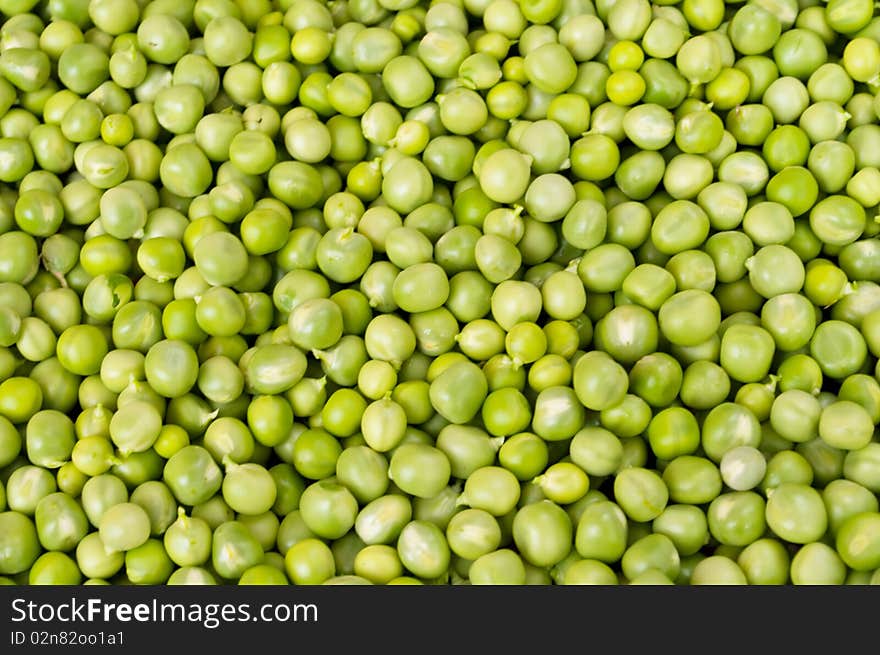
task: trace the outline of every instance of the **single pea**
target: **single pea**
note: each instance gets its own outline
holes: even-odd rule
[[[624,398],[629,386],[628,376],[625,369],[608,355],[599,351],[592,351],[581,357],[575,365],[573,374],[574,388],[578,398],[585,407],[595,410],[600,410],[615,406]]]
[[[632,467],[620,471],[615,478],[614,487],[615,499],[627,515],[635,520],[642,521],[652,520],[660,514],[665,507],[669,497],[667,489],[659,475],[651,470],[639,467]]]
[[[447,485],[450,475],[450,467],[449,462],[443,452],[435,448],[418,444],[403,444],[395,449],[390,461],[389,476],[398,487],[407,492],[418,497],[427,498],[435,496]]]
[[[814,306],[803,295],[792,293],[785,293],[773,297],[766,302],[761,312],[762,326],[772,335],[778,349],[784,351],[795,351],[806,346],[813,335],[816,325],[816,314]]]
[[[61,364],[70,372],[80,375],[89,375],[99,372],[101,361],[108,351],[108,346],[105,336],[97,327],[82,325],[68,327],[59,337],[57,344],[57,355]]]
[[[476,509],[466,509],[453,516],[446,530],[446,537],[452,552],[461,557],[473,560],[494,551],[501,543],[501,530],[496,519],[490,514],[482,510]]]
[[[526,580],[526,568],[520,556],[510,549],[500,549],[482,555],[474,560],[469,569],[468,574],[470,583],[474,585],[502,585],[507,584],[511,585],[524,584]]]
[[[735,325],[726,330],[722,338],[720,363],[728,372],[732,378],[741,382],[756,382],[764,377],[769,370],[775,349],[775,343],[771,334],[762,328],[756,326],[742,325]]]
[[[810,354],[819,363],[824,375],[832,378],[841,379],[858,371],[864,363],[867,353],[867,349],[864,339],[855,327],[843,321],[835,320],[829,320],[821,323],[817,326],[810,341]]]
[[[174,454],[168,461],[164,468],[163,479],[177,499],[182,503],[190,505],[196,505],[209,499],[219,490],[222,484],[222,473],[208,451],[199,446],[191,445],[183,448]]]
[[[150,525],[149,516],[140,506],[133,503],[121,503],[108,508],[104,513],[99,524],[99,534],[106,548],[118,551],[125,551],[134,549],[146,542],[150,533]]]
[[[608,563],[616,562],[623,554],[627,545],[628,528],[625,513],[615,504],[606,500],[600,500],[587,506],[584,510],[578,522],[575,537],[575,547],[578,554],[589,559],[594,559]]]
[[[353,495],[344,487],[328,480],[313,483],[305,489],[301,497],[300,508],[307,526],[317,534],[325,538],[339,538],[350,530],[354,525],[358,510],[357,502]]]
[[[36,508],[40,501],[57,490],[56,482],[51,473],[44,469],[30,464],[26,464],[13,471],[6,483],[6,503],[10,510],[16,511],[28,516],[33,516]]]
[[[336,571],[333,555],[329,547],[320,540],[313,538],[309,538],[301,541],[290,548],[285,556],[285,572],[295,584],[320,584],[334,575]]]
[[[622,571],[627,578],[631,580],[637,578],[648,570],[656,570],[661,572],[671,579],[677,578],[680,568],[679,554],[672,540],[664,534],[651,534],[635,541],[626,551],[621,560]]]
[[[773,489],[768,495],[766,510],[767,525],[780,538],[793,543],[810,543],[818,540],[827,530],[827,517],[821,495],[818,491],[810,487],[793,483],[783,483]]]
[[[358,514],[355,525],[355,531],[366,544],[391,543],[399,536],[401,529],[412,519],[412,507],[410,502],[406,497],[399,495],[386,495],[378,498],[365,505]]]
[[[176,340],[164,340],[156,343],[147,351],[144,365],[146,380],[156,392],[169,398],[173,398],[181,396],[188,392],[196,383],[199,369],[196,353],[190,345],[185,342]]]
[[[652,528],[655,533],[661,534],[671,539],[679,553],[684,556],[691,555],[699,551],[708,541],[710,537],[708,523],[705,513],[700,508],[689,505],[669,505],[660,516],[653,521]]]
[[[817,202],[810,212],[810,227],[824,243],[843,246],[855,241],[861,234],[865,226],[864,210],[860,204],[847,196],[831,195]]]
[[[713,555],[701,560],[694,568],[690,578],[690,585],[744,585],[748,583],[745,573],[735,561],[723,555]]]
[[[84,538],[89,529],[88,520],[80,504],[64,492],[60,491],[44,496],[36,506],[34,514],[34,521],[38,537],[41,545],[48,550],[68,552],[74,549],[79,542]]]
[[[475,509],[482,509],[495,516],[503,516],[514,508],[520,496],[520,487],[519,482],[513,474],[506,469],[495,466],[488,466],[477,469],[465,481],[462,497],[462,502]]]
[[[213,537],[211,562],[216,573],[225,579],[238,579],[248,569],[260,563],[264,555],[262,547],[244,523],[237,521],[231,520],[223,523],[216,528]]]
[[[838,554],[834,549],[822,542],[815,542],[804,545],[796,552],[791,561],[790,576],[791,582],[796,585],[817,585],[821,584],[840,585],[845,581],[847,567]]]
[[[82,575],[74,560],[69,556],[63,553],[49,552],[40,556],[33,564],[28,575],[28,583],[32,585],[78,585],[82,580]]]
[[[572,527],[571,522],[564,510],[550,500],[542,500],[523,507],[516,512],[513,523],[513,538],[518,550],[524,559],[535,566],[551,566],[563,560],[572,549]]]
[[[657,407],[664,407],[670,404],[680,391],[683,378],[683,373],[680,365],[675,358],[665,353],[658,352],[641,357],[632,368],[630,372],[630,387],[633,393],[644,400],[650,405]]]
[[[431,522],[417,520],[409,522],[401,531],[397,544],[397,553],[404,567],[415,575],[429,579],[436,578],[446,571],[450,561],[450,550],[445,537],[440,529]]]
[[[559,463],[560,465],[553,469],[547,471],[548,475],[540,475],[530,482],[526,490],[533,490],[537,497],[548,497],[555,499],[574,497],[576,501],[582,496],[589,482],[582,470],[564,463]],[[530,502],[524,493],[520,498],[524,505]]]
[[[783,483],[793,483],[809,485],[813,480],[815,474],[807,459],[795,451],[782,450],[773,455],[768,461],[765,477],[760,486],[766,491],[771,490]]]
[[[624,364],[630,364],[656,351],[659,335],[656,320],[651,312],[636,305],[617,306],[596,323],[594,338],[601,343],[601,348],[607,352],[617,361]]]
[[[873,436],[873,428],[874,422],[871,416],[864,407],[850,400],[838,400],[822,408],[818,423],[818,434],[826,444],[835,448],[846,450],[857,450],[869,445]]]
[[[700,445],[700,433],[697,421],[691,412],[683,408],[670,407],[663,410],[654,415],[648,427],[647,434],[649,443],[654,454],[661,459],[670,460],[678,456],[692,454]]]
[[[738,557],[737,562],[747,577],[749,584],[760,584],[779,585],[787,583],[789,579],[790,555],[780,541],[770,538],[763,538],[753,542],[744,548]]]
[[[878,453],[878,449],[872,443],[859,450],[848,452],[844,461],[844,477],[861,485],[868,489],[874,491],[878,488],[876,476],[876,460]]]
[[[224,499],[231,508],[240,514],[249,516],[258,515],[268,511],[275,503],[277,492],[273,478],[265,468],[258,464],[249,462],[242,464],[229,463],[226,467],[226,473],[221,487]]]
[[[679,292],[670,297],[661,305],[658,316],[659,328],[663,335],[673,343],[684,346],[692,346],[703,342],[719,329],[721,317],[718,302],[707,291],[692,289]]]

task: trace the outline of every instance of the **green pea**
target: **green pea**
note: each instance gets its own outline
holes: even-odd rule
[[[274,566],[270,564],[258,564],[246,570],[242,575],[238,583],[240,585],[285,585],[289,583],[285,573]]]
[[[10,509],[29,516],[33,516],[37,505],[43,498],[55,492],[57,488],[56,482],[51,473],[40,467],[26,464],[19,468],[15,469],[9,477],[6,484],[6,503]]]
[[[855,167],[855,154],[852,148],[847,144],[836,141],[828,141],[815,144],[810,152],[807,163],[808,170],[814,177],[820,190],[830,193],[843,189],[851,177]],[[852,223],[852,217],[841,215],[845,223]],[[858,214],[856,210],[855,222],[858,222]],[[830,204],[836,204],[838,200],[832,200]]]
[[[229,463],[226,467],[226,473],[222,485],[222,491],[224,499],[231,508],[240,514],[251,516],[262,514],[267,511],[274,505],[277,493],[274,480],[268,471],[261,465],[249,462],[242,464]]]
[[[810,342],[810,351],[812,356],[819,364],[822,369],[823,374],[833,378],[841,379],[857,372],[865,361],[867,350],[864,340],[859,332],[850,324],[837,320],[829,320],[818,325]]]
[[[263,557],[263,548],[245,525],[238,521],[226,521],[217,527],[213,536],[211,562],[216,573],[225,579],[238,579],[248,569],[260,563]]]
[[[572,549],[572,527],[570,519],[563,509],[549,500],[542,500],[523,507],[516,512],[513,523],[513,539],[520,554],[529,563],[536,566],[551,566],[563,560]]]
[[[821,411],[818,422],[818,434],[826,444],[832,447],[844,450],[858,450],[868,445],[872,441],[874,420],[865,408],[851,400],[838,400],[824,407]]]
[[[689,505],[669,505],[660,516],[653,521],[652,526],[655,533],[665,535],[671,540],[680,554],[686,556],[697,552],[709,541],[709,528],[706,516],[700,508]]]
[[[748,584],[745,573],[735,561],[723,555],[713,555],[703,559],[695,566],[690,579],[690,585],[743,585]]]
[[[876,277],[867,258],[873,249],[872,240],[864,239],[843,247],[839,254],[839,261],[842,267],[841,272],[847,277],[873,279]],[[846,286],[846,280],[840,280],[840,275],[838,272],[833,281],[839,283],[832,288],[838,298],[846,291],[851,289]],[[872,290],[870,283],[867,291]],[[857,287],[855,291],[859,291],[861,287]],[[833,269],[825,269],[825,271],[832,271]]]
[[[533,478],[545,468],[549,458],[549,453],[545,442],[532,433],[525,432],[513,436],[507,439],[498,451],[498,461],[506,469],[512,472],[518,479],[523,481]],[[491,461],[475,462],[484,465],[490,465]],[[482,466],[476,466],[468,473],[471,473]],[[455,475],[455,477],[468,477]]]
[[[182,448],[169,459],[164,468],[163,479],[177,499],[183,504],[194,505],[204,502],[213,496],[221,488],[223,475],[220,469],[214,461],[209,452],[202,447],[193,445]]]
[[[450,549],[443,532],[435,525],[426,521],[415,520],[408,523],[401,531],[397,544],[397,553],[404,567],[415,575],[427,579],[437,578],[447,570],[450,562]]]
[[[34,514],[34,521],[40,544],[47,550],[67,552],[72,551],[86,535],[89,529],[88,520],[81,506],[70,496],[63,492],[55,492],[43,497],[36,506]]]
[[[623,574],[630,580],[637,578],[648,570],[656,570],[662,572],[671,580],[678,576],[680,564],[679,554],[670,538],[662,534],[650,534],[636,541],[626,550],[621,561]]]
[[[620,471],[615,478],[614,485],[615,500],[629,517],[637,521],[649,521],[657,517],[664,509],[669,497],[667,489],[659,475],[651,470],[639,467],[631,467]]]
[[[76,549],[76,563],[83,575],[89,578],[100,579],[109,579],[124,566],[125,556],[123,552],[109,549],[104,544],[98,532],[93,532],[82,539]]]
[[[853,200],[845,196],[830,196],[816,204],[810,214],[810,226],[817,235],[823,242],[835,245],[846,245],[856,240],[865,227],[863,208]]]
[[[319,536],[331,539],[338,538],[345,534],[354,526],[358,510],[357,501],[348,489],[327,479],[312,484],[304,490],[300,500],[300,509],[307,526]]]
[[[543,474],[534,479],[532,483],[538,486],[546,498],[555,502],[568,505],[577,501],[585,495],[589,488],[589,477],[576,465],[569,462],[557,462],[546,469]]]
[[[450,367],[431,382],[430,394],[431,402],[435,409],[449,421],[455,423],[465,423],[472,419],[480,409],[488,391],[487,383],[484,375],[476,365],[465,362],[461,362]]]
[[[181,396],[188,392],[196,383],[198,376],[198,366],[197,355],[190,345],[183,341],[171,340],[163,340],[153,345],[147,352],[144,364],[146,380],[156,392],[169,398],[173,398]]]
[[[451,470],[448,460],[442,451],[432,447],[419,444],[403,444],[395,449],[390,461],[389,470],[389,477],[401,490],[418,497],[429,498],[438,494],[448,484]]]
[[[601,348],[610,354],[616,361],[626,364],[633,363],[656,350],[659,335],[656,320],[651,312],[637,305],[617,306],[596,324],[594,338],[601,343]]]
[[[575,365],[573,375],[574,389],[579,400],[589,409],[600,410],[615,406],[624,398],[629,386],[628,377],[624,368],[617,363],[608,355],[599,351],[592,351],[581,357]]]
[[[697,289],[692,289],[679,292],[669,298],[661,305],[658,316],[658,322],[660,330],[665,337],[673,343],[684,346],[693,346],[705,341],[717,330],[721,320],[719,303],[708,292]]]
[[[28,575],[28,583],[32,585],[78,585],[82,579],[82,575],[73,559],[64,553],[50,552],[42,555],[33,563]]]
[[[119,453],[119,457],[114,462],[110,472],[122,479],[126,485],[134,487],[149,480],[157,479],[161,475],[164,462],[155,450],[151,449],[138,453],[133,453],[126,455]]]
[[[657,407],[663,407],[669,405],[678,394],[682,383],[683,375],[681,367],[673,357],[664,353],[653,353],[639,359],[630,371],[630,387],[633,393],[643,399],[650,405]]]
[[[625,514],[619,506],[609,501],[601,500],[587,506],[579,519],[575,536],[575,547],[578,554],[588,559],[593,559],[607,563],[614,563],[622,557],[627,547],[628,528]]]
[[[813,481],[814,473],[808,461],[799,452],[784,450],[773,455],[768,461],[766,475],[760,486],[766,491],[773,489],[783,483],[795,483],[808,485]]]
[[[121,503],[108,508],[103,514],[99,523],[99,535],[106,548],[117,551],[127,551],[136,548],[146,542],[150,533],[150,524],[149,517],[141,507],[132,503]]]
[[[782,436],[790,441],[799,442],[804,442],[818,435],[819,420],[822,410],[820,404],[811,393],[797,389],[790,389],[783,392],[774,400],[770,415],[771,425]]]
[[[501,203],[512,203],[521,198],[527,190],[530,179],[530,162],[528,157],[512,149],[501,149],[489,155],[483,163],[478,176],[481,189],[491,200]]]
[[[520,487],[519,482],[513,474],[506,469],[495,466],[487,466],[476,469],[465,481],[461,502],[475,509],[482,509],[495,516],[503,516],[514,508],[520,496]]]
[[[846,577],[846,565],[834,549],[822,542],[815,542],[804,545],[792,558],[790,573],[791,582],[796,585],[818,585],[823,584],[838,585],[843,584]]]
[[[195,144],[185,143],[167,151],[161,163],[160,170],[160,178],[164,186],[173,193],[184,198],[193,198],[205,192],[212,181],[213,173],[205,153]]]
[[[671,407],[658,412],[652,419],[649,425],[647,434],[650,446],[655,455],[662,459],[670,460],[678,456],[691,454],[698,448],[700,441],[700,433],[696,419],[690,412],[683,408]]]
[[[390,97],[397,105],[407,108],[415,107],[427,101],[434,92],[434,83],[429,72],[422,62],[414,57],[405,55],[401,55],[390,59],[385,65],[383,72],[383,86]]]
[[[780,542],[771,538],[761,538],[744,547],[736,561],[745,574],[749,584],[782,585],[788,582],[791,557]]]
[[[172,585],[215,585],[216,581],[209,571],[201,567],[181,567],[173,572],[169,577],[165,584]]]
[[[829,483],[822,491],[822,495],[826,510],[830,532],[835,535],[844,523],[851,517],[866,512],[877,512],[877,500],[869,490],[854,482],[844,479],[838,479]]]
[[[728,372],[732,378],[741,382],[755,382],[763,378],[769,370],[775,349],[775,345],[772,335],[762,328],[748,325],[736,325],[731,327],[723,334],[721,346],[721,364]]]
[[[572,367],[563,356],[555,353],[550,353],[541,358],[529,369],[528,384],[534,390],[540,392],[555,386],[562,386],[570,384],[572,373]]]
[[[878,488],[875,470],[876,466],[875,461],[878,454],[878,450],[872,443],[859,450],[848,452],[844,461],[844,475],[847,479],[855,482],[873,491]]]
[[[468,575],[470,583],[476,585],[502,585],[507,584],[511,585],[524,584],[527,574],[525,566],[520,556],[510,549],[502,549],[484,554],[474,560],[469,569]]]
[[[320,540],[313,538],[307,538],[292,546],[285,555],[285,572],[295,584],[319,584],[335,575],[336,569],[332,553],[329,547]]]
[[[827,519],[821,495],[815,490],[807,486],[790,483],[784,483],[775,488],[769,496],[767,503],[767,519],[769,527],[781,538],[794,543],[809,543],[817,540],[825,533],[827,526]]]
[[[488,117],[488,110],[484,101],[478,93],[463,87],[451,90],[447,93],[437,96],[437,101],[439,105],[441,123],[452,133],[458,135],[467,135],[472,134],[481,128],[485,123]]]
[[[501,530],[496,519],[490,514],[482,510],[476,509],[466,509],[453,516],[446,530],[446,537],[451,551],[457,555],[466,559],[475,560],[493,551],[501,544]]]
[[[386,495],[378,498],[365,505],[358,514],[355,525],[356,534],[367,544],[392,543],[399,535],[404,526],[408,524],[412,517],[412,507],[410,501],[403,495]]]
[[[387,473],[388,469],[388,463],[381,455],[364,446],[356,446],[345,449],[340,455],[336,463],[336,471],[337,477],[355,496],[359,502],[367,503],[383,495],[388,485]]]
[[[711,459],[720,462],[726,452],[736,446],[748,446],[757,447],[760,442],[760,428],[756,416],[748,409],[738,404],[726,402],[711,410],[705,419],[702,428],[702,446]]]

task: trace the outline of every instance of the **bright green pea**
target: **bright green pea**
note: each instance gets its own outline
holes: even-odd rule
[[[648,469],[637,467],[632,467],[620,471],[615,478],[614,487],[615,499],[627,515],[634,520],[641,521],[653,520],[663,511],[669,498],[669,492],[658,474]]]
[[[526,561],[536,566],[551,566],[563,560],[572,548],[572,527],[570,519],[563,509],[549,500],[542,500],[523,507],[517,511],[513,521],[513,539],[519,552]]]

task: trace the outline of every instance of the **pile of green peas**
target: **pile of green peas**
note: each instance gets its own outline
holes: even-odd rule
[[[0,581],[14,584],[880,584],[880,35],[870,0],[0,0]]]

